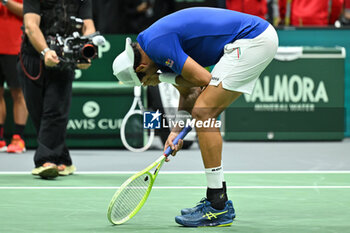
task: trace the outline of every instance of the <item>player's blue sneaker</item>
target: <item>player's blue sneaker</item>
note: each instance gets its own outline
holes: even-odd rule
[[[210,203],[207,198],[203,197],[205,198],[202,198],[200,202],[194,207],[190,208],[185,208],[181,210],[181,215],[184,215],[189,214],[193,212],[198,210],[198,209],[202,208],[203,205],[210,205]],[[223,183],[223,192],[224,190],[226,201],[227,199],[227,197],[226,190],[227,192],[226,183],[224,180]]]
[[[185,208],[181,210],[181,215],[185,215],[190,214],[196,211],[201,209],[204,206],[202,205],[209,206],[211,205],[209,201],[208,202],[207,198],[202,198],[200,202],[194,207],[190,208]],[[231,218],[235,218],[235,213],[233,205],[232,207],[233,211],[231,212],[232,214]],[[228,204],[231,205],[232,205],[232,201],[231,203]]]
[[[175,221],[179,224],[188,227],[199,227],[230,226],[235,218],[235,211],[233,207],[232,201],[227,201],[224,210],[218,210],[211,207],[210,202],[206,200],[199,208],[198,205],[193,208],[197,208],[195,211],[188,214],[175,217]]]
[[[196,211],[202,208],[204,204],[205,205],[210,205],[210,202],[206,199],[208,198],[202,198],[200,202],[198,202],[196,206],[191,208],[185,208],[181,210],[181,215],[186,215]]]

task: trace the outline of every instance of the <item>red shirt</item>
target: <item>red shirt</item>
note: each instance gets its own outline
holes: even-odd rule
[[[344,8],[346,9],[350,9],[350,0],[344,0]]]
[[[0,5],[0,54],[18,55],[16,54],[18,54],[20,50],[21,38],[22,32],[21,27],[23,23],[22,18],[17,16],[9,11],[6,7],[1,4]],[[22,3],[24,1],[22,0],[16,0],[14,1]]]
[[[258,16],[264,19],[266,18],[267,10],[267,4],[266,0],[226,0],[226,8],[232,10],[241,12],[253,15]]]
[[[293,0],[291,8],[291,25],[296,26],[325,26],[330,24],[334,24],[335,21],[339,18],[344,0],[332,0],[332,5],[330,10],[329,7],[329,0]]]

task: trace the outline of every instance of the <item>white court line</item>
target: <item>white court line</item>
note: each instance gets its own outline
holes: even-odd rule
[[[344,170],[335,171],[327,170],[323,171],[297,170],[293,170],[289,171],[224,171],[225,174],[350,174],[350,171]],[[77,174],[98,175],[119,174],[133,174],[138,172],[140,171],[79,171],[74,173]],[[204,174],[204,171],[160,171],[160,173],[165,174]],[[9,171],[7,172],[0,172],[0,175],[14,175],[31,174],[31,172],[25,171],[17,171],[15,172]]]
[[[64,186],[60,187],[56,186],[48,187],[35,187],[37,186],[30,187],[22,186],[18,187],[14,187],[4,186],[5,187],[0,187],[0,190],[107,190],[112,189],[114,190],[119,189],[120,186],[101,186],[89,187],[85,186],[79,187],[66,187]],[[229,186],[226,188],[231,189],[350,189],[350,186]],[[156,186],[152,188],[155,189],[205,189],[208,187],[202,186]]]
[[[350,171],[346,171],[345,170],[341,171],[224,171],[225,174],[350,174]],[[140,171],[106,171],[108,172],[100,171],[96,172],[90,171],[92,172],[86,171],[82,171],[80,172],[76,172],[76,174],[133,174]],[[165,174],[204,174],[204,171],[160,171],[160,173]]]

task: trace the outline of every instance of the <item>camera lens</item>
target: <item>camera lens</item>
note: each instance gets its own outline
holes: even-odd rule
[[[97,52],[94,46],[95,45],[90,44],[86,44],[82,47],[81,51],[82,57],[86,59],[93,59],[97,54]]]

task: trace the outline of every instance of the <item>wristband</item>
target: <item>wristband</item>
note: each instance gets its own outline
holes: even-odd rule
[[[169,83],[174,85],[178,85],[176,83],[176,78],[178,75],[174,73],[161,73],[159,76],[159,81]]]
[[[46,58],[45,57],[45,55],[50,49],[48,47],[46,48],[40,52],[42,59]]]
[[[2,3],[5,7],[8,2],[8,0],[2,0]]]

